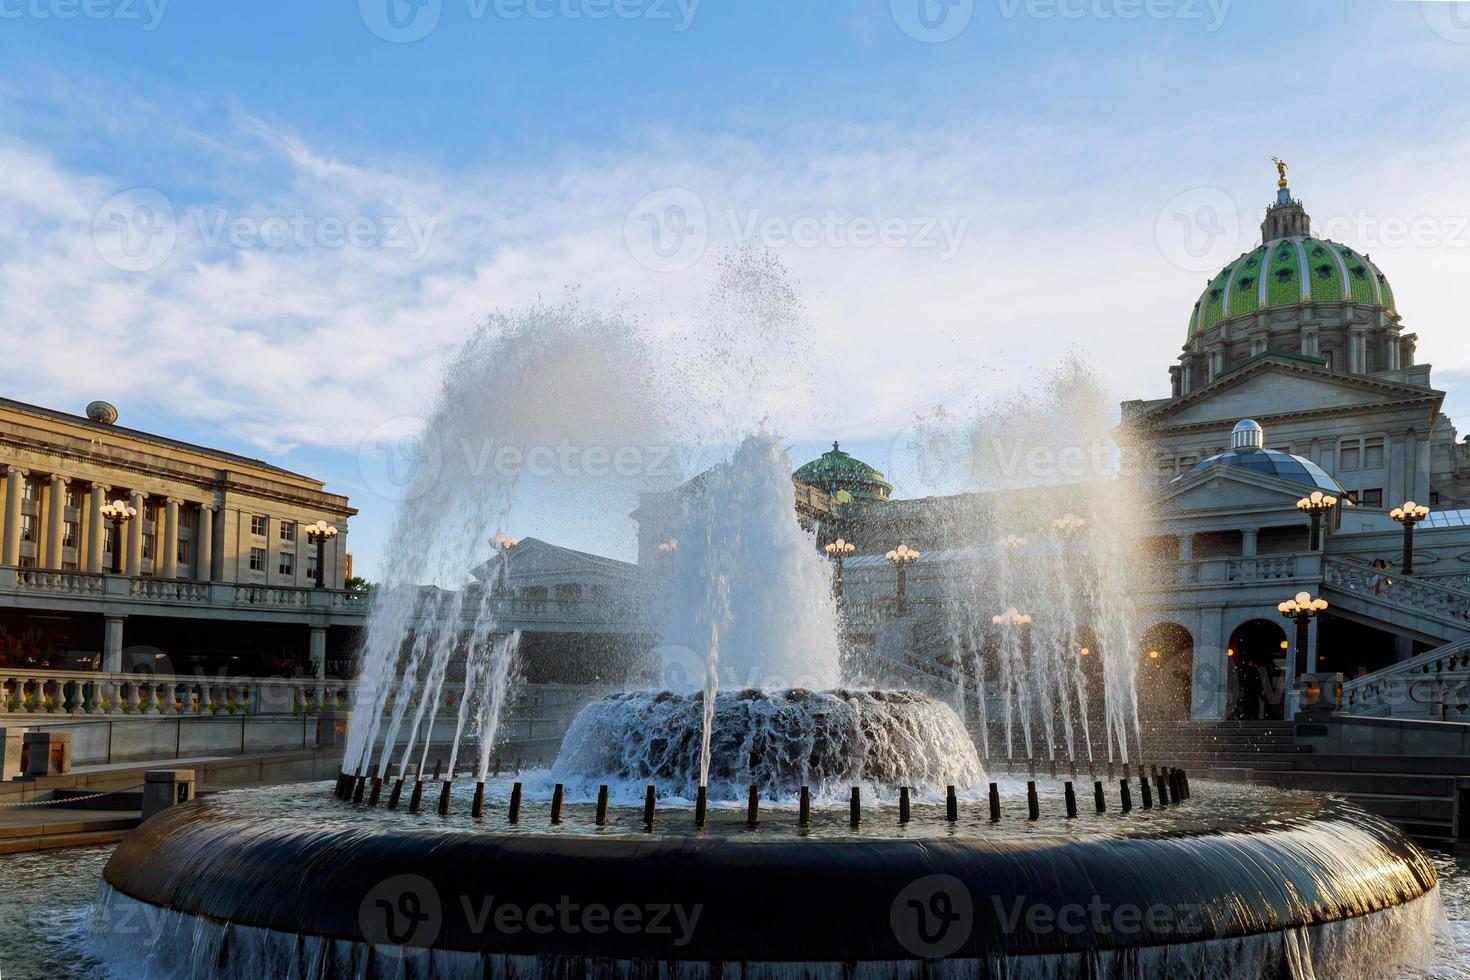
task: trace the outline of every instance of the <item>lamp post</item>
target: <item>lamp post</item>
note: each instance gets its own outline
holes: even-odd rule
[[[319,520],[313,524],[308,524],[304,526],[308,543],[315,544],[317,551],[316,555],[315,584],[316,588],[322,588],[324,584],[325,547],[327,539],[334,538],[338,533],[338,529],[323,520]]]
[[[1309,592],[1303,591],[1298,593],[1292,598],[1278,604],[1277,609],[1285,618],[1296,623],[1296,647],[1294,661],[1293,677],[1300,674],[1315,672],[1315,664],[1308,664],[1308,639],[1310,622],[1330,606],[1325,599],[1311,597]]]
[[[508,581],[510,552],[519,546],[519,540],[509,536],[503,531],[499,531],[490,542],[498,551],[501,558],[499,580],[499,591],[503,594],[509,591]],[[664,546],[660,544],[660,550],[664,550]]]
[[[137,516],[137,510],[124,501],[120,499],[102,505],[100,512],[104,520],[113,521],[114,537],[112,551],[112,572],[119,575],[122,569],[121,558],[124,527],[128,521]]]
[[[896,592],[898,616],[902,617],[906,615],[907,610],[906,579],[908,566],[917,561],[921,553],[911,549],[901,543],[898,548],[888,551],[884,557],[897,568],[897,592]]]
[[[846,556],[852,554],[855,550],[855,545],[840,537],[836,540],[824,546],[825,553],[835,562],[833,586],[834,597],[840,601],[843,596],[843,563]]]
[[[1315,551],[1321,550],[1321,533],[1323,516],[1337,506],[1338,498],[1316,489],[1309,496],[1299,499],[1296,505],[1299,510],[1309,515],[1311,520],[1310,543],[1310,550]]]
[[[1430,509],[1411,500],[1390,511],[1390,518],[1404,527],[1404,538],[1402,568],[1402,575],[1412,575],[1413,571],[1412,561],[1413,535],[1414,526],[1428,516]]]

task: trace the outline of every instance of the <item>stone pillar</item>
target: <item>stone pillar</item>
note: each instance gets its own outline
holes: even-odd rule
[[[164,532],[161,536],[162,540],[161,575],[165,579],[176,579],[178,575],[178,564],[177,557],[179,534],[179,499],[172,497],[167,497],[165,505],[165,523]]]
[[[116,673],[122,671],[121,658],[123,643],[124,624],[125,616],[106,616],[104,622],[104,640],[102,666],[102,672]]]
[[[63,732],[27,732],[23,737],[23,743],[27,748],[26,753],[28,758],[26,776],[31,779],[48,776],[65,775],[71,771],[71,734]]]
[[[194,770],[178,769],[174,770],[150,770],[145,773],[145,782],[142,798],[141,816],[144,821],[162,810],[194,800],[197,779]]]
[[[65,504],[65,480],[61,475],[53,474],[50,479],[46,508],[45,568],[60,570],[63,565],[64,516]]]
[[[198,533],[196,564],[196,578],[205,581],[213,581],[213,545],[215,509],[209,505],[203,505],[200,509],[197,525]]]
[[[1233,666],[1227,655],[1227,638],[1223,634],[1223,606],[1203,608],[1199,614],[1192,688],[1192,718],[1196,720],[1218,720],[1223,718],[1228,708],[1228,686]]]
[[[134,518],[127,523],[126,574],[135,577],[141,575],[141,568],[144,515],[146,495],[138,491],[133,491],[130,495],[129,505],[137,512]]]
[[[19,466],[11,465],[6,468],[6,489],[3,546],[3,555],[0,555],[0,562],[6,565],[15,566],[19,564],[22,511],[22,504],[24,493],[24,481],[29,472]]]
[[[324,680],[326,675],[326,627],[312,626],[310,630],[310,636],[309,655],[315,678],[319,681]]]
[[[1258,528],[1242,529],[1242,557],[1255,557],[1257,554],[1258,540]]]
[[[88,508],[88,538],[86,544],[86,560],[83,566],[87,572],[97,573],[102,571],[102,565],[105,530],[102,508],[106,502],[106,496],[111,487],[98,483],[92,483]]]
[[[1179,548],[1179,561],[1185,561],[1192,560],[1192,551],[1193,533],[1185,533],[1178,536]]]

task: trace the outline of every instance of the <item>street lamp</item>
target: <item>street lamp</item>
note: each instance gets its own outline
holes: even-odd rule
[[[1430,512],[1429,508],[1411,500],[1389,512],[1391,519],[1403,526],[1404,536],[1402,574],[1411,575],[1413,571],[1412,564],[1413,530],[1415,525],[1426,518]]]
[[[1321,532],[1323,516],[1337,506],[1339,498],[1315,489],[1309,496],[1299,499],[1296,505],[1299,510],[1309,515],[1311,520],[1310,550],[1315,551],[1321,550]]]
[[[508,535],[503,531],[499,531],[490,542],[500,554],[501,559],[499,581],[499,590],[502,594],[508,592],[509,557],[511,551],[518,547],[520,541]],[[661,544],[659,550],[664,550]]]
[[[1296,646],[1293,676],[1303,673],[1313,672],[1308,670],[1308,632],[1310,622],[1329,607],[1329,603],[1324,599],[1312,597],[1309,592],[1303,591],[1298,593],[1292,598],[1278,604],[1277,608],[1284,618],[1296,622]]]
[[[121,499],[102,504],[100,511],[104,520],[113,521],[114,537],[112,552],[112,572],[117,575],[122,571],[121,558],[124,527],[128,521],[137,516],[137,510]]]
[[[888,551],[884,557],[897,568],[897,614],[901,617],[905,616],[907,611],[906,580],[908,566],[917,561],[922,553],[911,549],[901,543],[898,548]]]
[[[315,584],[316,588],[322,588],[324,584],[325,545],[327,540],[333,538],[339,533],[337,528],[323,520],[319,520],[313,524],[308,524],[304,526],[308,543],[314,543],[317,549],[315,575]]]
[[[833,589],[835,598],[841,600],[843,596],[843,563],[846,556],[852,554],[855,550],[855,545],[840,537],[836,541],[826,544],[824,549],[828,556],[833,559],[835,566]]]

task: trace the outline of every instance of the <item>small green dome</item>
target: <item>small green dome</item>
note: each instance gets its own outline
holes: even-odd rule
[[[1222,322],[1272,309],[1282,309],[1305,304],[1352,303],[1376,307],[1396,315],[1394,295],[1385,275],[1367,257],[1346,246],[1310,236],[1295,236],[1269,241],[1233,261],[1210,281],[1191,313],[1189,338]]]
[[[798,468],[792,476],[798,482],[815,487],[838,499],[842,493],[859,500],[888,500],[892,489],[881,473],[869,465],[840,450],[838,443],[834,441],[832,450]]]

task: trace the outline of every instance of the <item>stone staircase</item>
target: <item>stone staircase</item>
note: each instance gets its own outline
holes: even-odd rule
[[[1391,585],[1386,591],[1375,593],[1371,584],[1375,570],[1360,561],[1338,557],[1326,557],[1323,562],[1321,593],[1331,604],[1334,614],[1415,638],[1422,642],[1440,644],[1456,641],[1470,635],[1470,593],[1421,578],[1390,573]]]
[[[1317,753],[1296,738],[1296,723],[1276,721],[1176,721],[1143,723],[1144,759],[1180,766],[1200,776],[1231,781],[1248,781],[1285,789],[1331,793],[1390,820],[1422,842],[1451,847],[1460,836],[1457,820],[1457,799],[1462,778],[1470,795],[1470,755],[1370,754],[1365,752]]]

